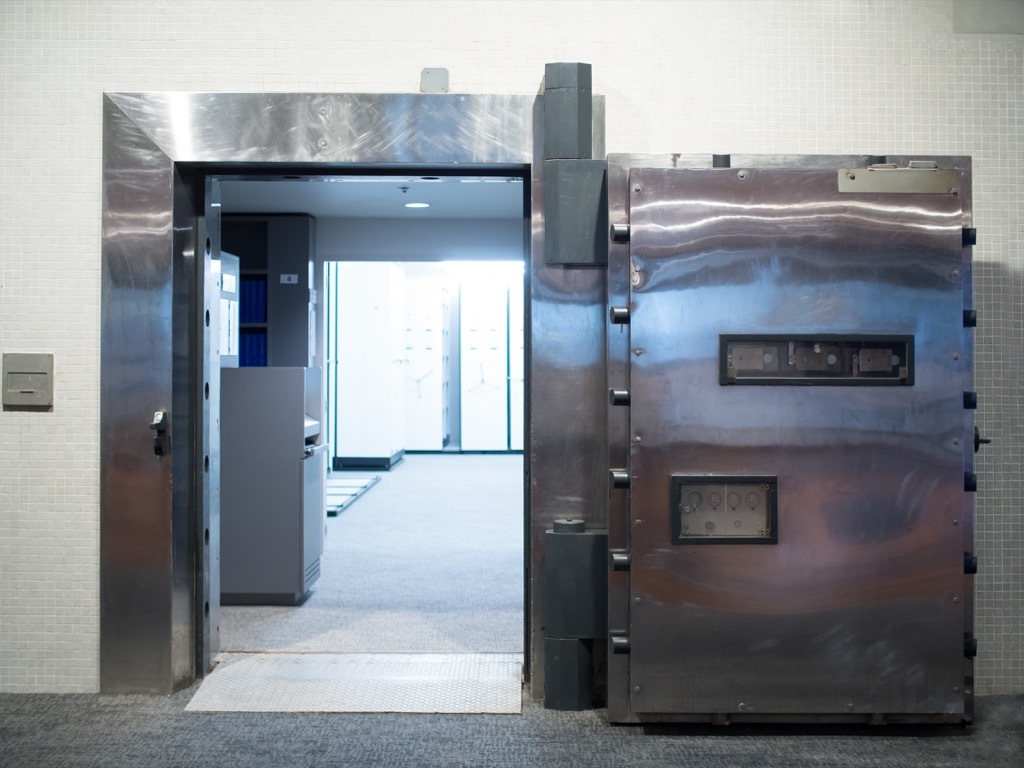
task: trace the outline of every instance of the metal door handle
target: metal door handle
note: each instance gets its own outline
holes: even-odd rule
[[[158,410],[154,412],[153,417],[149,426],[154,431],[153,446],[154,454],[161,457],[167,453],[167,439],[168,413],[164,410]]]

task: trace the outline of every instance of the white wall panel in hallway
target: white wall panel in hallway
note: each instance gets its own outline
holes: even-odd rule
[[[506,282],[488,273],[485,266],[475,270],[467,269],[463,273],[460,292],[461,358],[461,449],[469,451],[503,451],[508,449],[508,397],[507,390],[508,320],[507,315],[508,287]]]
[[[444,280],[445,271],[441,265],[406,264],[405,321],[404,325],[405,343],[404,359],[408,360],[404,372],[406,435],[406,450],[429,451],[441,451],[449,440],[450,397],[449,364],[451,339],[449,290]]]
[[[459,265],[460,292],[461,426],[461,449],[465,451],[492,451],[523,450],[524,368],[524,324],[523,320],[524,280],[523,262],[495,261]]]
[[[341,262],[337,266],[339,276],[337,296],[338,369],[337,411],[339,436],[335,454],[343,466],[386,466],[405,449],[405,353],[404,272],[394,263]]]

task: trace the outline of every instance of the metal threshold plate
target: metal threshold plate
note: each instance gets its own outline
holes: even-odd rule
[[[185,709],[192,712],[279,712],[521,714],[522,680],[522,654],[391,654],[263,653],[259,654],[221,654],[219,667],[206,678]]]
[[[368,491],[382,479],[380,475],[365,476],[340,474],[329,476],[326,483],[326,499],[327,515],[334,518]]]

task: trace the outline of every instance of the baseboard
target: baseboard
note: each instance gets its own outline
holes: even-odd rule
[[[389,470],[394,466],[402,461],[405,451],[403,450],[389,457],[334,457],[332,464],[332,471],[338,471],[360,469],[368,469]]]
[[[304,603],[311,594],[311,590],[303,593],[221,593],[220,600],[221,605],[252,606],[264,605],[281,606],[298,606]]]

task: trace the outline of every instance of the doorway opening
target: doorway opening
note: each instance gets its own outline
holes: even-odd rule
[[[217,648],[219,576],[218,443],[212,405],[217,392],[210,352],[216,297],[210,289],[213,253],[220,251],[220,202],[214,182],[218,179],[321,174],[500,173],[524,176],[534,201],[544,198],[544,177],[539,168],[544,109],[539,95],[292,93],[114,93],[103,95],[103,173],[100,563],[100,689],[112,693],[167,693],[187,685],[210,668],[209,650]],[[578,409],[584,403],[601,404],[600,336],[576,333],[579,314],[560,311],[562,307],[585,308],[585,323],[598,327],[604,292],[604,273],[549,268],[542,257],[544,223],[537,206],[530,206],[524,242],[530,242],[527,365],[528,386],[546,391],[534,405],[525,454],[528,475],[527,574],[543,564],[543,531],[557,504],[559,514],[599,507],[589,475],[576,471],[590,447],[603,445],[597,418],[583,418]],[[523,671],[535,695],[543,689],[543,591],[529,578],[524,579],[528,639]],[[581,428],[549,440],[568,408]],[[603,156],[603,120],[594,123],[594,156]],[[556,381],[572,381],[571,386],[548,386]]]
[[[224,605],[220,612],[220,650],[226,653],[278,651],[340,653],[524,653],[524,533],[525,317],[528,196],[521,175],[425,176],[418,174],[221,178],[222,253],[229,254],[239,241],[225,235],[232,222],[271,222],[308,217],[314,232],[304,273],[305,252],[284,267],[275,266],[273,248],[291,248],[287,242],[268,246],[266,265],[248,269],[241,253],[240,284],[264,282],[264,303],[308,278],[311,291],[308,306],[295,301],[287,319],[241,313],[238,365],[242,368],[273,368],[279,359],[296,366],[295,345],[319,375],[321,432],[314,442],[326,450],[327,483],[350,478],[380,478],[364,495],[332,516],[329,504],[318,578],[298,605]],[[229,510],[222,505],[222,553],[231,551]],[[223,432],[220,453],[227,463],[234,437]],[[278,336],[277,322],[293,324],[289,343]],[[411,197],[430,208],[405,208]]]

